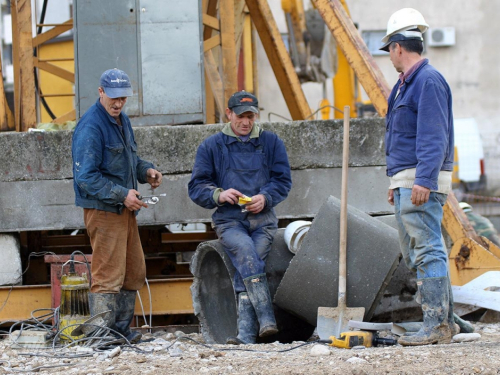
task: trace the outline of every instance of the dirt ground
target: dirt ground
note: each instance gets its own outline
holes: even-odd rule
[[[153,341],[138,344],[134,350],[123,348],[120,353],[100,352],[86,352],[81,348],[55,352],[51,350],[39,351],[24,349],[13,350],[7,340],[0,342],[1,363],[0,374],[30,373],[47,374],[217,374],[249,374],[253,375],[276,374],[353,374],[357,375],[366,374],[500,374],[500,323],[490,324],[476,323],[475,327],[481,338],[476,342],[457,343],[419,347],[405,347],[399,346],[357,349],[346,349],[330,348],[323,354],[318,356],[312,355],[312,348],[319,344],[310,343],[296,349],[284,351],[305,343],[298,342],[291,344],[274,343],[265,345],[230,346],[218,345],[208,348],[187,339],[178,339],[171,333],[159,332],[145,336]],[[191,334],[186,337],[199,341],[204,341],[200,335]],[[53,355],[54,353],[68,357],[51,358],[40,355]],[[73,355],[89,355],[89,357],[66,358]],[[24,355],[27,353],[37,354],[32,356]]]

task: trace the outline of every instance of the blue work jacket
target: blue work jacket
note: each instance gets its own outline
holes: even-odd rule
[[[405,169],[416,168],[416,175],[415,184],[434,190],[438,188],[437,180],[440,171],[453,171],[454,147],[453,116],[452,109],[452,96],[451,91],[444,77],[433,67],[426,60],[417,70],[408,76],[401,88],[399,79],[393,89],[388,100],[388,112],[386,118],[386,133],[385,138],[387,169],[387,175],[392,176]]]
[[[89,108],[81,118],[74,132],[72,142],[73,172],[75,196],[75,204],[80,207],[97,209],[120,214],[124,207],[123,203],[130,189],[137,189],[137,182],[146,183],[147,169],[155,168],[153,164],[140,159],[137,155],[137,146],[129,119],[124,113],[120,113],[121,128],[117,123],[108,113],[98,99],[95,104]]]
[[[214,224],[237,220],[244,220],[250,213],[242,213],[240,206],[227,204],[220,205],[214,201],[213,194],[215,189],[220,188],[225,190],[233,188],[250,197],[262,193],[266,199],[266,205],[262,213],[271,210],[287,197],[292,185],[290,167],[285,147],[281,139],[274,133],[267,131],[260,131],[257,137],[252,137],[246,142],[242,142],[237,138],[220,132],[204,140],[198,149],[192,174],[188,187],[189,196],[196,204],[208,209],[217,208],[212,217]]]

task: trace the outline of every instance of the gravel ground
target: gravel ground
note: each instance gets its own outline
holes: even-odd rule
[[[13,350],[7,340],[0,342],[1,363],[0,374],[30,373],[47,374],[187,374],[288,374],[427,374],[500,374],[500,323],[486,324],[476,323],[475,327],[481,338],[477,341],[418,347],[403,347],[399,346],[358,349],[339,349],[311,343],[293,350],[284,351],[305,343],[299,342],[288,344],[273,343],[264,345],[230,346],[217,345],[209,348],[187,339],[177,339],[172,333],[158,332],[144,337],[153,340],[136,345],[134,350],[125,348],[104,352],[85,352],[83,348],[75,348],[56,354],[68,356],[78,354],[91,355],[83,358],[47,358],[38,354],[53,355],[53,350],[39,351],[24,349]],[[185,337],[202,342],[202,336],[195,334],[190,334]],[[32,353],[37,355],[28,356],[24,353]]]

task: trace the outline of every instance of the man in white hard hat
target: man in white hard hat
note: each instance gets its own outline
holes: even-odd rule
[[[387,127],[385,139],[386,149],[387,175],[391,178],[387,201],[395,207],[395,214],[398,224],[401,249],[406,265],[417,272],[417,284],[420,294],[424,321],[423,326],[416,334],[403,336],[399,340],[400,345],[421,345],[450,342],[452,335],[459,333],[459,327],[455,325],[446,251],[441,240],[441,224],[444,204],[451,189],[454,149],[452,99],[450,88],[442,75],[421,56],[423,49],[423,33],[429,28],[422,15],[414,9],[406,8],[394,13],[390,18],[381,49],[389,52],[391,61],[400,75],[388,100]]]
[[[489,219],[479,214],[473,212],[472,206],[465,202],[460,202],[459,205],[462,209],[475,231],[479,236],[485,237],[492,242],[497,246],[500,247],[500,238],[496,229]]]

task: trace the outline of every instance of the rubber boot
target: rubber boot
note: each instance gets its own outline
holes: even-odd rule
[[[98,314],[108,311],[101,319],[96,319],[94,324],[105,326],[114,329],[115,322],[116,318],[115,311],[116,313],[116,300],[117,294],[107,293],[89,293],[88,296],[90,313],[92,317]],[[99,328],[97,326],[92,328],[84,330],[86,336],[90,336],[95,331]]]
[[[126,337],[129,342],[134,344],[139,342],[142,337],[141,333],[137,331],[131,331],[130,325],[134,316],[135,303],[136,295],[136,291],[126,290],[122,289],[117,296],[116,303],[117,307],[115,329],[124,336]]]
[[[448,321],[449,302],[448,285],[448,277],[438,277],[436,278],[424,278],[418,280],[420,293],[422,301],[423,321],[423,326],[416,334],[409,336],[403,336],[398,340],[399,344],[406,346],[416,346],[421,345],[451,343],[451,333]]]
[[[259,333],[259,337],[266,337],[278,333],[278,330],[274,314],[273,304],[269,290],[267,279],[265,274],[259,274],[243,279],[243,280],[247,290],[248,296],[254,308],[260,328]]]
[[[235,345],[248,344],[254,344],[259,330],[257,317],[253,306],[246,292],[241,292],[238,296],[239,303],[238,304],[238,333],[237,337],[232,337],[228,338],[226,343]]]
[[[454,304],[453,294],[449,277],[447,277],[448,290],[449,298],[449,305],[447,319],[451,334],[451,337],[455,336],[455,335],[460,333],[460,329],[459,325],[455,323]]]

